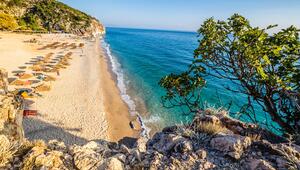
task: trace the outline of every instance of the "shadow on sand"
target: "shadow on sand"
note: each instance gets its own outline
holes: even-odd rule
[[[55,139],[63,142],[67,145],[77,144],[78,145],[83,145],[90,141],[83,138],[73,135],[66,131],[62,128],[42,121],[32,117],[25,117],[23,121],[23,125],[25,133],[26,138],[30,140],[37,140],[41,139],[47,142]],[[80,129],[67,129],[70,131],[80,131]]]
[[[85,139],[81,137],[76,136],[66,131],[66,130],[71,131],[80,131],[82,130],[77,128],[69,129],[64,129],[60,127],[40,120],[34,117],[25,117],[23,121],[23,125],[25,133],[25,137],[30,140],[43,140],[47,142],[51,140],[56,140],[64,142],[67,145],[83,145],[87,144],[90,140]],[[118,142],[119,144],[123,144],[130,148],[132,148],[134,145],[137,139],[129,137],[125,137]],[[105,143],[113,145],[117,143],[112,142],[109,142],[102,139],[98,139],[96,140],[92,140],[98,143]],[[61,123],[55,123],[59,125]]]

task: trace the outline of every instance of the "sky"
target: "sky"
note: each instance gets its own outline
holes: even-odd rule
[[[198,29],[205,19],[212,17],[216,19],[226,19],[236,12],[248,18],[253,26],[257,26],[264,27],[268,25],[275,24],[280,25],[274,31],[293,25],[297,26],[300,30],[300,0],[60,0],[60,1],[85,12],[97,18],[107,27],[138,28],[172,30],[195,31]]]

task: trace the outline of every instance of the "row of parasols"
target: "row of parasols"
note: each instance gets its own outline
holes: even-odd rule
[[[25,98],[32,98],[38,96],[37,94],[40,92],[51,91],[51,82],[57,79],[50,73],[55,73],[58,75],[60,74],[60,70],[66,68],[70,65],[69,61],[71,60],[72,52],[68,52],[68,53],[64,55],[60,55],[54,58],[53,57],[54,53],[50,53],[43,57],[39,56],[32,59],[29,64],[32,66],[26,66],[18,67],[22,70],[15,71],[15,76],[18,78],[11,78],[10,85],[18,87],[23,87],[21,88],[16,88],[15,93],[20,94]],[[72,50],[78,47],[82,47],[85,45],[81,42],[78,46],[74,43],[68,45],[68,43],[62,43],[57,42],[44,46],[43,49],[51,48],[51,49],[71,47]],[[29,74],[26,70],[31,70]]]

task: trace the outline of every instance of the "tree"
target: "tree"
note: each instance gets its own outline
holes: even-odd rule
[[[244,94],[248,96],[248,101],[241,109],[241,113],[248,116],[250,120],[257,123],[254,102],[258,104],[262,109],[272,120],[278,124],[279,128],[282,132],[294,135],[299,136],[300,131],[300,53],[299,31],[293,25],[274,34],[268,34],[267,31],[277,26],[275,24],[263,29],[251,26],[248,20],[237,14],[235,14],[225,21],[217,21],[212,18],[206,20],[198,31],[199,35],[199,45],[194,54],[194,60],[188,71],[183,74],[177,75],[172,74],[161,79],[160,84],[167,91],[166,95],[162,98],[164,104],[168,103],[171,106],[181,106],[192,107],[192,113],[202,109],[198,103],[201,100],[191,100],[191,96],[198,98],[193,93],[201,90],[205,85],[204,80],[206,76],[211,76],[216,78],[229,80],[236,88],[225,87],[231,91]],[[267,122],[265,125],[272,129],[276,128],[273,123]],[[202,83],[198,83],[200,79]]]

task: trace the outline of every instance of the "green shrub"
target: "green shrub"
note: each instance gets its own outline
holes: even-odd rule
[[[15,18],[12,16],[8,14],[2,13],[0,13],[0,30],[14,30],[16,29],[18,25]]]
[[[24,4],[24,0],[10,0],[7,5],[10,7],[15,6],[22,6]]]

